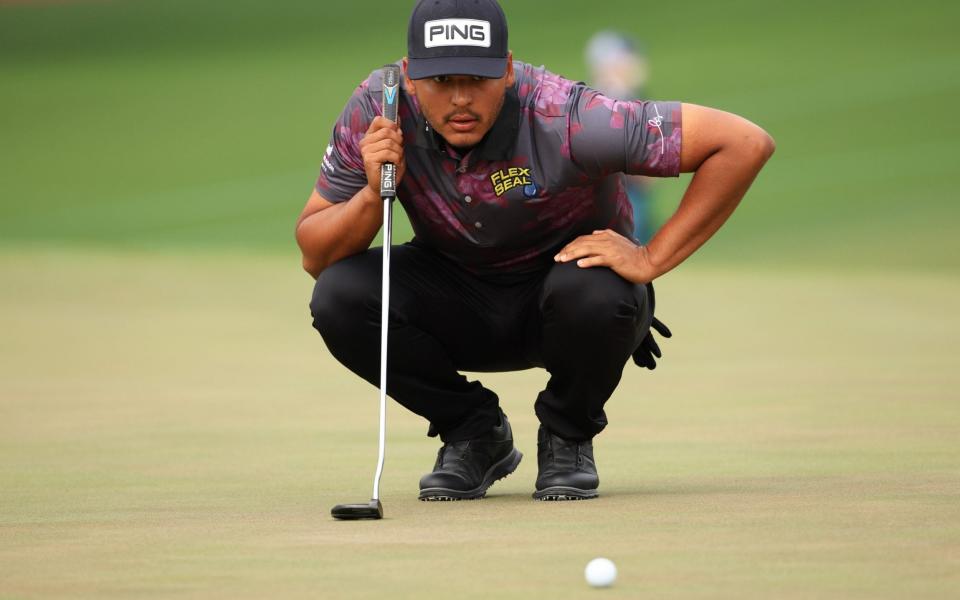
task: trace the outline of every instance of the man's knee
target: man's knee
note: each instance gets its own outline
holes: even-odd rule
[[[378,273],[370,273],[363,261],[350,258],[336,263],[321,272],[315,283],[310,306],[314,327],[324,336],[340,331],[348,331],[355,328],[359,320],[365,319],[373,303],[379,295],[381,283]]]
[[[628,282],[613,271],[605,267],[581,268],[572,263],[565,263],[554,266],[547,278],[541,300],[541,309],[546,317],[560,320],[574,326],[606,329],[610,327],[635,327],[641,321],[647,304],[646,287]]]

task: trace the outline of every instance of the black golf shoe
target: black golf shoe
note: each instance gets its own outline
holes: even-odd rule
[[[457,500],[482,498],[493,483],[515,471],[523,456],[514,446],[511,427],[505,414],[501,412],[501,422],[489,432],[480,437],[468,440],[444,444],[439,451],[433,471],[421,477],[419,499],[424,501]]]
[[[541,424],[538,434],[538,477],[536,483],[536,490],[532,497],[538,500],[583,500],[597,497],[599,480],[593,454],[592,441],[569,441],[554,434]]]

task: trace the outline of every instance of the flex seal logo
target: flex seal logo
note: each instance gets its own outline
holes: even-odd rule
[[[424,26],[424,46],[428,48],[452,46],[473,46],[490,48],[491,44],[491,27],[489,22],[469,19],[444,19],[427,21]]]
[[[536,197],[539,193],[540,189],[533,180],[531,174],[531,169],[522,167],[511,167],[508,169],[503,169],[493,173],[490,178],[496,196],[501,196],[508,191],[517,187],[522,187],[523,191],[525,197],[530,198]]]

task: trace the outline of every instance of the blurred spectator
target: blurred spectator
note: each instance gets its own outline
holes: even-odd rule
[[[648,78],[648,62],[644,50],[636,40],[624,34],[613,31],[599,31],[589,41],[586,48],[586,58],[590,73],[590,85],[610,97],[620,100],[644,99],[646,95],[646,86]],[[627,193],[633,207],[634,219],[634,236],[640,243],[647,243],[653,232],[650,181],[646,178],[638,176],[626,176]]]

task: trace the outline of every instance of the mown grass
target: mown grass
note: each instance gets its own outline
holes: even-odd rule
[[[425,423],[391,403],[383,494],[387,519],[377,523],[339,523],[328,517],[332,504],[368,498],[376,454],[376,390],[344,373],[308,326],[309,280],[279,257],[189,258],[181,255],[35,252],[2,255],[0,411],[0,596],[14,598],[69,597],[420,597],[458,588],[461,597],[527,598],[537,593],[577,598],[588,593],[581,569],[595,555],[611,556],[622,573],[611,598],[948,598],[956,590],[960,544],[960,417],[955,399],[958,322],[951,305],[958,283],[937,277],[904,275],[896,286],[886,277],[689,268],[661,284],[659,301],[677,336],[664,344],[666,358],[653,374],[630,367],[609,406],[611,425],[596,441],[603,497],[593,502],[534,503],[536,420],[531,406],[546,377],[541,371],[482,376],[501,395],[525,458],[518,471],[477,502],[430,504],[416,501],[416,481],[432,464],[437,442],[424,437]]]
[[[585,10],[580,2],[505,2],[516,56],[578,79],[585,75],[579,48],[597,27],[618,27],[645,38],[654,66],[651,95],[717,106],[752,118],[776,136],[779,150],[727,227],[690,262],[658,283],[658,311],[676,332],[661,368],[651,374],[630,367],[609,406],[611,426],[596,442],[604,496],[595,502],[543,505],[529,499],[536,473],[533,400],[545,380],[542,371],[483,376],[502,396],[526,460],[482,502],[437,505],[415,502],[416,479],[431,466],[435,448],[421,421],[392,405],[384,496],[388,518],[381,523],[337,524],[327,517],[331,504],[367,498],[376,454],[376,392],[335,364],[309,326],[306,304],[310,287],[292,243],[292,223],[311,187],[331,124],[353,87],[369,70],[403,54],[407,4],[171,0],[0,6],[0,488],[0,597],[419,597],[457,592],[464,597],[585,596],[581,568],[595,555],[609,555],[622,571],[611,598],[948,598],[960,584],[960,417],[956,403],[958,247],[952,169],[960,132],[948,113],[960,98],[954,30],[958,8],[940,2],[845,4],[816,1],[788,7],[755,0],[656,6],[618,0]],[[658,213],[667,215],[683,189],[683,181],[658,184]]]

